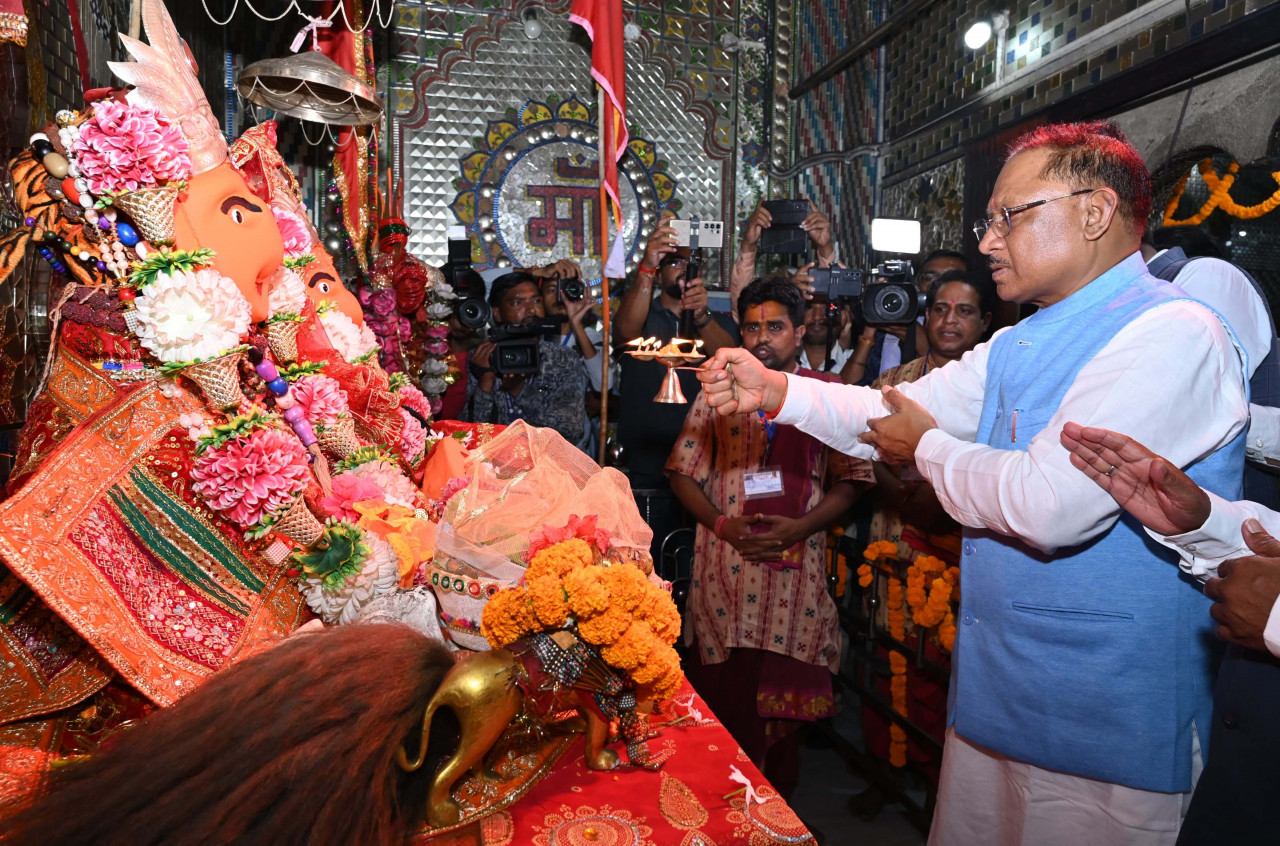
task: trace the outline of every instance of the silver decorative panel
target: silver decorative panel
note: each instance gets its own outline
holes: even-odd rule
[[[526,39],[518,20],[494,14],[485,27],[475,27],[463,37],[461,47],[444,51],[437,65],[420,70],[412,79],[393,87],[391,107],[397,111],[395,134],[397,166],[405,178],[405,218],[413,232],[408,248],[428,262],[439,264],[445,260],[447,227],[458,222],[450,207],[461,185],[460,162],[476,149],[490,122],[507,119],[508,110],[519,111],[528,100],[576,98],[589,105],[596,102],[589,57],[581,32],[573,33],[566,15],[549,13],[568,3],[557,3],[539,17],[545,29],[537,40]],[[731,151],[715,139],[716,108],[709,101],[695,97],[689,85],[678,79],[668,58],[653,55],[649,35],[627,45],[627,120],[634,136],[653,141],[667,174],[677,185],[678,216],[731,221]],[[717,266],[709,262],[708,283],[720,278]]]
[[[965,235],[970,233],[963,219],[964,159],[957,158],[883,190],[882,214],[887,217],[917,219],[922,223],[922,250],[926,252],[936,249],[963,251]]]

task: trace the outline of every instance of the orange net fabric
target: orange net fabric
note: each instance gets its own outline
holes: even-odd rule
[[[451,499],[443,520],[452,526],[456,535],[503,557],[522,562],[532,535],[544,526],[563,527],[571,516],[597,515],[599,528],[609,531],[613,546],[624,561],[648,562],[652,532],[641,517],[625,477],[614,468],[603,468],[552,429],[533,427],[519,420],[494,439],[472,451],[468,462],[469,484]]]
[[[597,515],[599,528],[609,531],[612,543],[610,557],[638,563],[646,572],[652,570],[648,550],[653,533],[641,518],[624,475],[611,468],[603,469],[552,429],[535,428],[519,420],[492,439],[470,451],[462,473],[470,478],[468,485],[450,499],[437,533],[436,556],[425,574],[441,604],[441,620],[452,643],[467,649],[486,650],[490,646],[479,630],[484,605],[495,592],[522,580],[530,536],[545,527],[563,528],[572,516]]]

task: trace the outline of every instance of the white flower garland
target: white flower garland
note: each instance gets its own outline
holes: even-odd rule
[[[238,345],[248,331],[251,319],[251,308],[233,280],[207,266],[194,271],[174,271],[158,274],[153,283],[146,286],[135,300],[137,315],[137,335],[142,346],[163,362],[178,362],[213,358]]]
[[[365,532],[362,541],[370,547],[370,553],[364,564],[360,573],[350,578],[339,588],[326,587],[319,578],[308,578],[302,589],[305,600],[313,612],[329,625],[351,623],[356,619],[364,605],[376,598],[394,591],[398,582],[398,559],[392,547],[376,535]]]

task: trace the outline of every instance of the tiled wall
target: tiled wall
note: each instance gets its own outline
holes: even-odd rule
[[[1003,127],[1013,126],[1049,106],[1217,30],[1278,0],[1034,0],[940,0],[896,33],[886,44],[796,102],[795,160],[826,151],[848,149],[875,139],[876,108],[883,108],[883,156],[860,159],[853,166],[821,165],[799,175],[796,190],[830,207],[840,225],[843,253],[856,256],[879,196],[879,214],[917,213],[929,217],[925,227],[946,245],[963,236],[963,195],[942,201],[949,189],[934,194],[932,185],[951,186],[963,164],[957,161],[967,145]],[[795,80],[802,80],[866,30],[872,19],[883,20],[905,2],[852,3],[835,0],[798,0]],[[978,51],[968,50],[962,39],[969,25],[1002,9],[1009,11],[1009,24]],[[884,58],[883,86],[877,79],[877,60]]]
[[[1276,0],[1194,0],[1189,5],[1182,0],[1033,0],[1016,3],[1001,46],[995,37],[977,54],[963,46],[963,33],[971,23],[999,6],[1000,0],[971,4],[958,0],[944,0],[890,42],[887,91],[888,136],[892,144],[883,170],[886,184],[909,175],[912,169],[998,127],[1014,124],[1037,111],[1231,23]]]
[[[644,51],[670,63],[676,80],[699,103],[709,105],[713,125],[711,139],[701,156],[726,159],[730,178],[716,183],[719,200],[714,205],[728,221],[725,255],[731,256],[738,237],[734,219],[744,220],[759,197],[777,189],[767,175],[771,159],[786,162],[791,141],[793,113],[782,101],[779,108],[770,108],[785,91],[791,71],[789,59],[779,64],[763,51],[746,48],[735,53],[723,49],[720,38],[731,33],[747,41],[771,42],[790,56],[792,0],[624,0],[624,15],[646,34]],[[412,114],[417,104],[413,81],[440,73],[442,56],[447,66],[458,59],[478,37],[489,37],[499,29],[499,22],[532,5],[543,15],[565,16],[567,0],[531,3],[526,0],[456,0],[446,9],[439,3],[420,0],[398,0],[388,106],[399,119]],[[669,122],[650,118],[636,129],[663,149],[664,143],[674,148],[684,140],[670,137],[677,129],[686,134],[685,119],[674,115]],[[535,85],[525,85],[527,96],[547,94]],[[628,62],[635,61],[637,46],[628,46]],[[634,103],[635,115],[645,114],[645,104]],[[632,98],[644,89],[638,84]]]

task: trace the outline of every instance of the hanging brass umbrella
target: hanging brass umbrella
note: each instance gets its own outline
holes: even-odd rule
[[[375,123],[381,118],[384,106],[375,89],[346,71],[322,53],[312,50],[285,57],[260,60],[243,69],[236,82],[237,90],[246,100],[281,114],[331,125],[348,126],[367,126]]]

